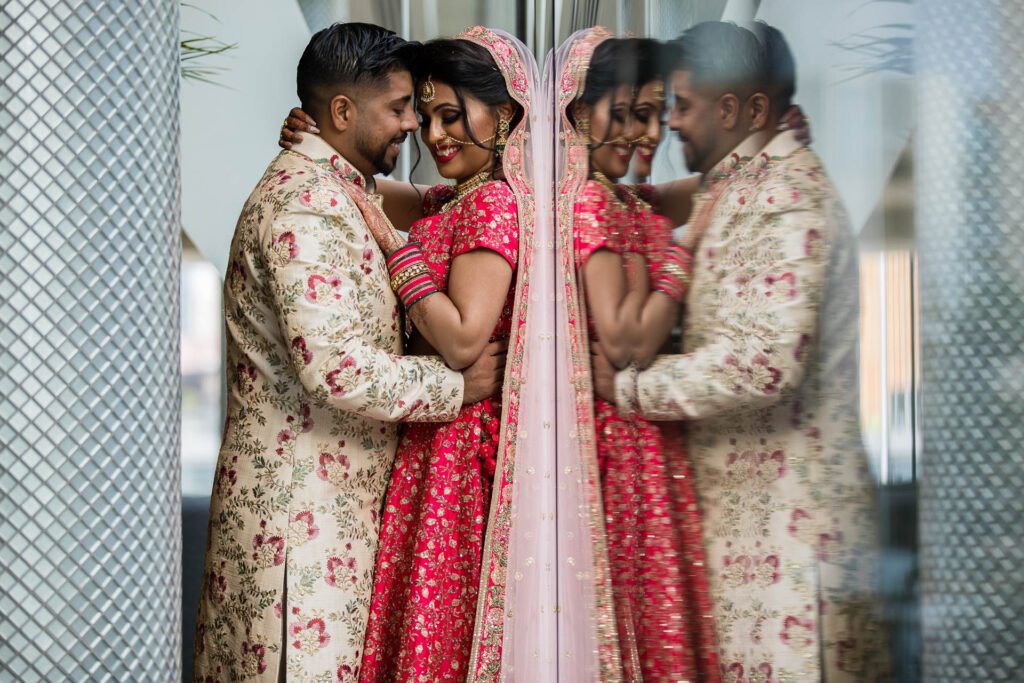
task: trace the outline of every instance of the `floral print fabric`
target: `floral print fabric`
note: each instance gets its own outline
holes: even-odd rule
[[[704,520],[708,564],[724,681],[884,681],[885,659],[873,598],[874,538],[872,484],[859,438],[856,341],[858,315],[856,258],[852,239],[834,190],[815,154],[784,132],[729,180],[713,207],[698,199],[696,213],[709,209],[710,223],[695,259],[693,283],[687,300],[683,355],[661,357],[637,378],[637,398],[642,414],[658,420],[685,420],[697,492]]]
[[[211,502],[209,537],[196,641],[196,679],[200,681],[277,680],[282,656],[289,681],[356,682],[370,601],[379,515],[398,439],[397,421],[451,421],[461,407],[463,379],[436,358],[402,357],[398,307],[390,289],[383,258],[354,203],[347,196],[337,178],[365,182],[336,151],[315,135],[307,134],[299,145],[275,158],[242,210],[231,248],[224,294],[228,347],[228,417]]]

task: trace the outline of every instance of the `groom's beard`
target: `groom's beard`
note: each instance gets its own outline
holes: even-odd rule
[[[356,139],[357,150],[359,154],[369,161],[379,174],[388,175],[393,171],[397,163],[398,154],[390,147],[394,143],[401,145],[405,141],[407,134],[403,134],[382,142],[365,137],[360,137]]]

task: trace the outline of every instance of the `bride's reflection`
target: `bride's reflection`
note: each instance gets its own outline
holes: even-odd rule
[[[562,113],[566,143],[586,150],[586,154],[567,154],[566,182],[578,175],[582,181],[577,190],[571,218],[575,261],[590,340],[617,367],[648,364],[671,333],[684,293],[691,258],[687,250],[671,240],[672,221],[654,212],[651,205],[657,193],[650,185],[635,189],[621,183],[639,146],[638,172],[647,172],[661,136],[660,117],[664,106],[665,74],[664,46],[652,40],[620,40],[586,32],[576,38],[561,83],[578,91]],[[706,580],[702,571],[700,530],[691,488],[683,491],[690,514],[685,525],[673,511],[678,496],[671,490],[662,437],[658,426],[636,414],[623,414],[610,402],[595,394],[593,402],[596,451],[605,516],[608,555],[621,660],[625,680],[695,680],[717,680]],[[692,560],[682,569],[685,552]],[[689,478],[677,480],[689,488]]]

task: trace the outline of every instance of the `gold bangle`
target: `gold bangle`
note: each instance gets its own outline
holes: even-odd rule
[[[684,286],[688,286],[690,281],[691,276],[690,272],[678,264],[670,261],[668,261],[662,265],[662,272],[672,278],[680,282]]]
[[[392,290],[397,291],[411,280],[422,275],[429,275],[429,269],[426,264],[421,261],[410,265],[405,268],[398,273],[391,277],[390,282]]]

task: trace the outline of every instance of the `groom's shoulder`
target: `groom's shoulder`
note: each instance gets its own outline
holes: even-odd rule
[[[289,150],[283,150],[270,161],[256,189],[260,190],[279,191],[305,185],[337,184],[332,175],[319,163],[302,154]]]
[[[783,156],[772,158],[767,164],[767,173],[754,173],[756,183],[769,187],[777,192],[782,190],[780,198],[785,200],[778,203],[775,208],[779,210],[809,208],[836,197],[836,188],[819,156],[809,146],[802,146]]]
[[[802,146],[780,161],[776,168],[776,181],[784,190],[783,196],[789,199],[779,202],[778,211],[795,210],[802,211],[820,221],[832,238],[841,233],[850,232],[849,216],[839,191],[818,154],[810,146]]]
[[[809,188],[819,188],[824,191],[833,188],[832,180],[829,176],[821,159],[811,147],[806,145],[800,147],[782,159],[779,164],[779,171],[793,184]]]
[[[249,203],[269,204],[279,212],[296,211],[329,215],[344,211],[355,207],[334,174],[322,164],[302,154],[286,149],[271,160],[249,198]]]

